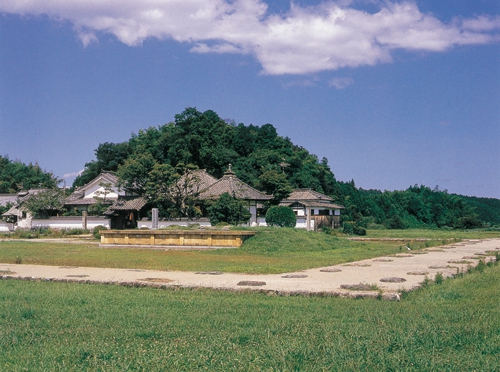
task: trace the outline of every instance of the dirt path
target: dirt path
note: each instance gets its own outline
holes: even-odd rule
[[[256,290],[279,294],[310,294],[355,297],[375,297],[381,295],[386,299],[399,299],[398,291],[416,289],[426,276],[432,280],[438,272],[445,277],[467,270],[468,266],[476,266],[480,259],[487,261],[494,260],[494,256],[488,255],[494,252],[500,252],[500,238],[486,240],[471,240],[451,245],[429,248],[422,251],[407,251],[400,254],[322,268],[318,268],[292,273],[265,275],[237,274],[213,272],[192,272],[82,267],[65,267],[34,265],[0,264],[0,277],[4,279],[15,278],[31,280],[66,281],[102,283],[112,283],[128,285],[146,285],[166,287],[203,287],[228,290]]]

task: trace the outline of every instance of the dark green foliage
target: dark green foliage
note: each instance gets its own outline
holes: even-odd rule
[[[360,226],[354,221],[345,221],[343,224],[343,231],[345,234],[354,235],[359,235],[361,236],[366,235],[366,229]]]
[[[454,226],[455,228],[460,229],[470,229],[479,228],[483,227],[483,224],[476,215],[466,215],[468,216],[461,217],[457,220]]]
[[[439,285],[443,283],[444,279],[443,274],[440,272],[438,272],[435,276],[435,280],[434,280],[437,285]]]
[[[450,228],[467,229],[483,227],[486,222],[493,224],[500,218],[500,208],[495,209],[497,205],[496,199],[472,198],[454,194],[424,186],[413,186],[403,191],[391,191],[367,190],[356,188],[354,181],[346,182],[337,182],[340,191],[336,200],[346,208],[342,213],[342,221],[355,221],[359,223],[367,218],[371,219],[372,223],[384,225],[388,228],[396,229],[417,228]]]
[[[19,161],[12,161],[6,156],[4,157],[0,156],[0,193],[16,193],[22,190],[28,190],[34,188],[55,188],[60,181],[50,172],[43,171],[38,164],[33,165],[31,163],[27,165]]]
[[[333,233],[334,229],[333,229],[330,227],[325,225],[321,227],[321,232],[325,234],[330,235]]]
[[[259,182],[260,188],[266,192],[266,193],[274,196],[273,203],[278,205],[280,201],[287,198],[293,190],[293,189],[285,174],[276,171],[274,169],[263,171],[263,173],[259,177]]]
[[[268,209],[266,216],[266,222],[269,226],[288,227],[295,227],[296,223],[296,218],[295,214],[291,208],[284,206],[273,206]]]
[[[251,215],[245,202],[234,198],[228,193],[223,193],[217,201],[210,206],[208,208],[210,222],[213,226],[224,222],[233,225],[239,225],[248,222],[250,219]]]
[[[96,158],[97,159],[85,164],[85,168],[81,175],[76,178],[73,184],[73,188],[77,186],[82,186],[93,180],[95,178],[103,171],[116,171],[120,165],[124,163],[125,159],[127,159],[131,153],[131,145],[127,142],[119,143],[117,144],[106,142],[99,145],[95,152]]]
[[[101,230],[107,230],[107,228],[106,227],[102,225],[97,225],[99,226],[95,226],[92,231],[93,236],[97,239],[100,239],[101,236],[100,233]]]
[[[13,205],[13,203],[9,202],[7,202],[4,206],[0,205],[0,216],[4,213],[8,211]],[[7,217],[4,217],[4,219],[7,219]],[[9,220],[8,222],[10,222]]]

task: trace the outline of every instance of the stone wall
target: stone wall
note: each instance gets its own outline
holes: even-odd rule
[[[103,230],[101,233],[101,244],[106,245],[127,245],[150,246],[167,246],[190,247],[239,247],[246,238],[256,234],[252,231],[231,231],[209,230],[128,230]]]

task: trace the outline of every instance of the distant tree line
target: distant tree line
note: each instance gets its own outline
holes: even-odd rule
[[[500,225],[500,199],[470,197],[454,194],[449,194],[446,190],[442,191],[436,187],[432,189],[428,187],[415,185],[403,191],[391,191],[367,190],[356,188],[354,181],[338,183],[342,193],[339,197],[345,207],[342,217],[344,221],[355,221],[359,226],[368,227],[378,224],[388,228],[398,229],[413,228],[446,228],[468,229]]]

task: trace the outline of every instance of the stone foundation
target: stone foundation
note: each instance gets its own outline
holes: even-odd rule
[[[125,245],[148,246],[166,246],[213,247],[237,247],[241,246],[244,240],[256,234],[252,231],[245,231],[195,230],[193,231],[187,230],[100,230],[101,238],[101,244],[106,245]]]

